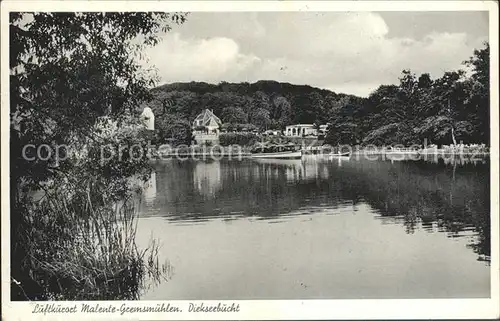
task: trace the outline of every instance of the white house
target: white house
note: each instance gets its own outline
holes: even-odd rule
[[[317,135],[318,133],[317,129],[314,128],[316,127],[312,124],[295,124],[297,125],[292,125],[286,126],[285,132],[285,136],[298,137],[300,137],[310,135]]]
[[[193,122],[192,126],[194,139],[197,144],[201,144],[208,143],[217,144],[220,130],[221,125],[222,127],[222,122],[210,109],[205,109],[197,116]]]
[[[193,122],[192,126],[194,131],[200,131],[206,134],[218,134],[222,125],[222,121],[209,109],[205,109],[197,116]],[[202,131],[199,129],[203,127]]]
[[[326,134],[327,128],[328,128],[328,124],[324,125],[320,125],[318,130],[314,124],[295,124],[297,125],[292,125],[286,126],[285,131],[285,136],[296,137],[300,137],[307,136],[311,135],[316,136],[320,134]]]

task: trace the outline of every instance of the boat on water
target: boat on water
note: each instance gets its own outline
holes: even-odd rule
[[[298,159],[302,158],[302,152],[293,144],[289,144],[283,145],[268,143],[260,143],[254,147],[251,151],[250,157],[258,159]]]
[[[344,159],[344,158],[346,159],[351,157],[350,152],[345,152],[343,153],[333,153],[329,154],[329,157],[334,158],[340,158]]]
[[[284,151],[282,152],[272,152],[256,153],[252,153],[251,156],[252,158],[265,159],[298,159],[302,158],[302,152],[300,151]]]

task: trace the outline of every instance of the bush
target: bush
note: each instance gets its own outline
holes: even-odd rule
[[[258,131],[259,128],[255,125],[250,123],[224,123],[221,127],[221,131],[226,132],[234,132],[232,131],[241,132],[251,132]]]
[[[191,126],[189,122],[185,120],[178,119],[178,117],[174,115],[169,115],[167,116],[159,117],[157,121],[156,140],[156,144],[163,144],[167,143],[173,146],[184,145],[190,145],[193,139]],[[203,126],[201,126],[203,130],[207,129]]]
[[[243,132],[241,133],[224,133],[220,134],[219,139],[220,145],[223,146],[237,145],[244,146],[250,146],[254,144],[258,141],[258,137],[256,134]]]

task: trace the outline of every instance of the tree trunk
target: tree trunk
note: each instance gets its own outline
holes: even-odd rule
[[[452,116],[451,109],[450,99],[448,99],[448,108],[449,118],[450,118],[452,123],[451,126],[451,131],[452,139],[454,147],[457,145],[455,136],[454,132],[454,128],[453,124],[454,120]]]
[[[457,145],[457,144],[454,132],[454,128],[452,125],[451,130],[452,139],[454,147]]]

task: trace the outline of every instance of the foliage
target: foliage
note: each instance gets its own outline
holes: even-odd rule
[[[221,133],[219,136],[219,142],[221,146],[239,145],[240,146],[250,146],[254,144],[258,139],[258,136],[252,133],[239,132],[237,133]]]
[[[156,132],[156,145],[169,144],[173,146],[184,145],[191,145],[193,138],[191,124],[187,120],[183,119],[177,115],[168,115],[170,114],[155,118],[156,126],[155,125]],[[198,130],[205,129],[204,125],[199,127]]]
[[[221,118],[222,122],[227,123],[246,123],[248,119],[248,116],[246,112],[240,107],[228,107],[224,109],[223,109]]]
[[[237,132],[251,132],[258,131],[259,127],[253,124],[249,123],[235,123],[237,124],[230,123],[226,123],[221,126],[223,131],[230,132],[236,131]]]
[[[164,101],[171,101],[169,112],[180,115],[190,122],[205,108],[209,108],[222,117],[224,123],[223,128],[228,131],[236,130],[237,124],[248,122],[262,131],[269,129],[282,129],[287,125],[300,123],[307,124],[330,124],[324,143],[333,145],[366,143],[375,142],[379,144],[421,144],[424,139],[440,144],[457,142],[461,140],[465,143],[489,143],[489,45],[485,42],[485,48],[474,51],[474,55],[463,64],[470,69],[469,75],[463,71],[448,71],[440,78],[434,79],[427,73],[417,75],[409,70],[403,70],[398,85],[382,85],[366,98],[332,92],[328,90],[273,81],[259,81],[255,83],[233,83],[223,82],[217,85],[198,82],[166,84],[150,91],[154,98],[150,103],[155,112],[162,112]],[[434,120],[447,118],[447,122]]]
[[[146,13],[37,13],[35,14],[11,14],[10,19],[11,44],[10,48],[11,86],[11,120],[17,147],[27,144],[49,144],[53,147],[57,144],[72,144],[93,141],[107,142],[92,128],[99,118],[106,115],[115,119],[121,124],[126,119],[137,114],[136,106],[149,97],[148,86],[154,83],[152,78],[142,73],[136,53],[145,46],[156,44],[159,40],[157,33],[169,29],[168,21],[183,21],[184,16],[179,14]],[[26,161],[21,157],[20,150],[12,150],[12,155],[16,160],[15,175],[34,184],[49,178],[55,173],[46,163]],[[139,35],[143,41],[137,41]]]
[[[490,77],[489,73],[490,69],[490,51],[489,44],[485,42],[485,48],[474,50],[474,55],[468,60],[464,62],[466,66],[472,69],[472,75],[466,82],[467,92],[468,96],[466,100],[466,104],[470,113],[468,120],[473,124],[473,138],[477,141],[482,141],[489,145],[490,140],[489,125],[490,97],[489,93],[490,87]]]
[[[115,227],[117,212],[109,209],[110,204],[125,200],[130,193],[130,176],[145,178],[148,174],[146,158],[136,157],[145,144],[145,136],[138,131],[138,107],[143,101],[151,98],[149,87],[154,85],[154,74],[142,72],[138,54],[145,46],[155,45],[159,40],[159,32],[170,30],[169,23],[183,23],[186,14],[152,13],[75,13],[11,13],[9,18],[10,36],[10,94],[11,142],[10,146],[11,182],[11,275],[16,286],[12,286],[12,299],[95,298],[88,285],[96,285],[97,270],[103,268],[102,262],[78,255],[72,260],[61,253],[71,249],[90,256],[94,247],[79,244],[78,234],[66,235],[61,232],[68,226],[82,234],[93,220],[112,229],[93,229],[89,237],[99,237],[104,233],[120,233]],[[117,236],[105,234],[109,244],[116,244],[113,255],[122,262],[115,267],[140,266],[144,257],[132,246],[117,242]],[[62,151],[69,157],[59,160],[54,152],[46,161],[40,158],[29,160],[22,155],[23,149],[28,143],[37,147],[45,143],[53,152],[63,145]],[[104,146],[109,153],[124,145],[130,147],[122,151],[123,157],[111,157],[104,161],[100,154]],[[43,203],[37,203],[29,196],[36,190],[45,190]],[[141,273],[138,269],[128,281],[131,285],[140,283]],[[55,286],[59,281],[70,278],[81,282]],[[119,293],[100,293],[97,297],[124,297]],[[83,292],[70,294],[66,290],[73,286]],[[72,218],[82,218],[67,222],[59,211]],[[104,269],[106,278],[120,271],[108,271]],[[34,224],[40,218],[47,221],[43,226]],[[44,273],[50,275],[47,285]],[[102,254],[92,258],[105,259]],[[77,276],[79,272],[89,274]],[[94,290],[102,291],[97,285]]]
[[[311,101],[324,101],[326,96],[331,95],[331,91],[305,86],[301,86],[273,81],[259,81],[255,83],[231,83],[223,82],[217,85],[200,82],[180,83],[167,84],[153,89],[151,93],[154,98],[149,104],[155,114],[174,113],[191,122],[203,110],[207,108],[211,110],[220,117],[224,124],[243,124],[248,123],[261,130],[272,129],[280,129],[295,122],[306,123],[320,122],[326,118],[324,111],[318,109],[316,105],[310,105]]]
[[[359,121],[362,116],[362,100],[356,97],[349,97],[342,100],[345,105],[335,110],[334,114],[335,116],[330,119],[330,124],[328,127],[327,135],[325,139],[325,143],[330,145],[347,144],[357,144],[361,139],[361,129],[357,122]]]
[[[399,85],[380,85],[366,100],[347,96],[329,103],[330,126],[324,142],[332,145],[361,143],[382,145],[391,144],[401,144],[405,145],[422,144],[426,139],[428,143],[446,144],[469,143],[489,143],[489,46],[486,42],[485,48],[474,51],[474,56],[463,64],[471,69],[469,75],[462,70],[445,72],[439,79],[432,79],[427,72],[418,76],[407,70],[403,70]]]
[[[159,262],[155,260],[156,243],[148,250],[136,250],[135,243],[134,205],[132,199],[128,198],[119,203],[114,202],[114,192],[92,187],[95,178],[90,176],[85,183],[81,180],[75,181],[76,185],[68,184],[60,184],[57,188],[47,191],[41,202],[32,205],[29,217],[24,215],[21,225],[25,232],[20,235],[20,240],[37,246],[26,247],[27,254],[20,263],[22,268],[30,270],[31,279],[15,278],[14,292],[31,299],[104,300],[111,298],[127,300],[137,299],[145,276],[152,276],[156,281],[161,278]],[[73,197],[66,197],[64,193],[71,193]]]
[[[395,137],[395,132],[396,132],[398,128],[398,124],[392,123],[391,124],[385,125],[380,127],[375,130],[371,131],[363,140],[364,145],[365,144],[373,144],[379,146],[384,144],[385,143],[389,143],[387,144],[391,145],[391,137]]]
[[[267,129],[271,122],[270,113],[268,109],[260,107],[260,108],[255,109],[251,112],[250,117],[251,123],[260,129],[263,130]]]

